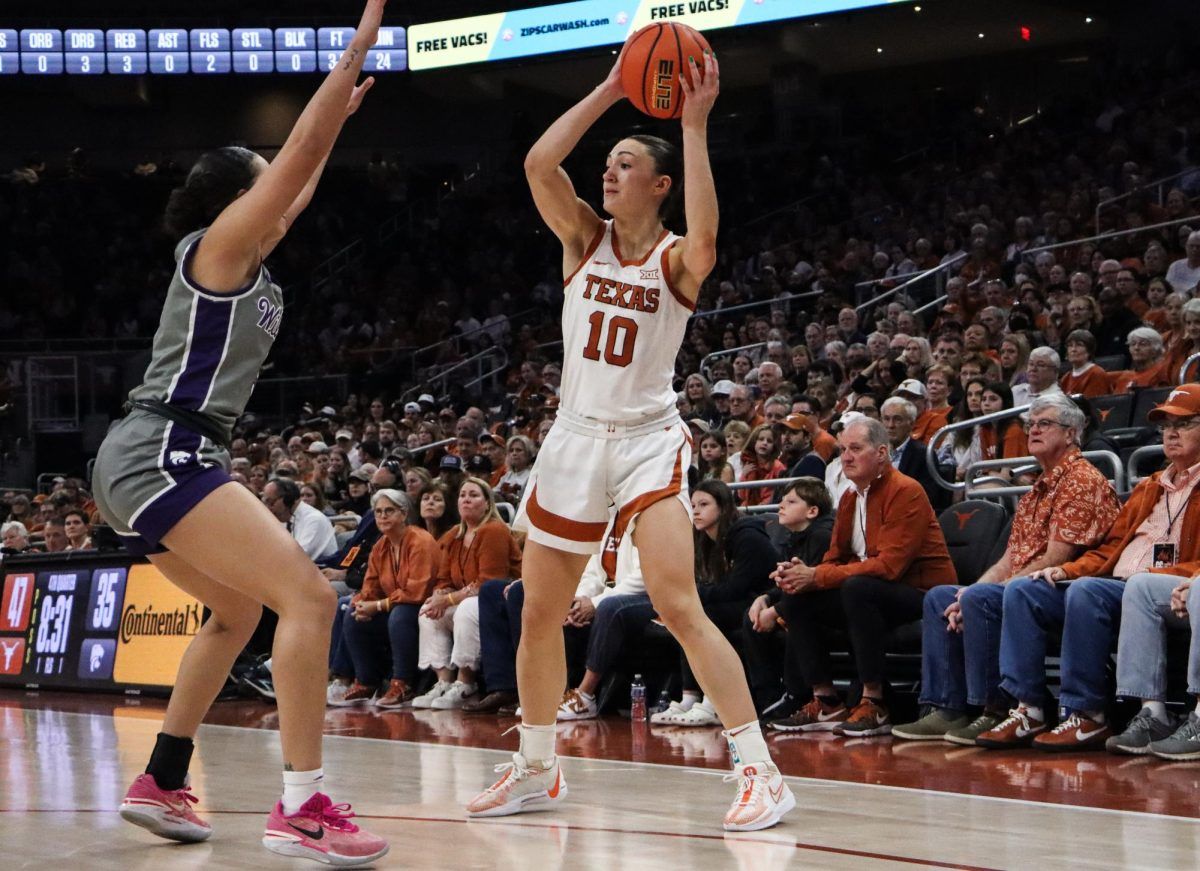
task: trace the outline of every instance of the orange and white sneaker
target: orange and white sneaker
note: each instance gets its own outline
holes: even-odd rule
[[[498,781],[467,804],[468,815],[472,817],[487,817],[511,815],[528,810],[544,808],[562,801],[569,792],[556,757],[551,767],[545,769],[531,767],[520,753],[514,753],[512,762],[499,765],[494,771],[503,775]]]
[[[738,795],[724,819],[724,830],[729,831],[756,831],[774,826],[790,811],[795,807],[795,799],[776,766],[769,762],[740,765],[735,771],[724,778],[726,782],[739,781]]]

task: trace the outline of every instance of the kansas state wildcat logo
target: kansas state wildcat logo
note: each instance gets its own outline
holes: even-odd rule
[[[261,314],[257,326],[269,334],[274,340],[277,336],[281,323],[283,311],[283,306],[274,304],[265,297],[259,297],[257,307]]]

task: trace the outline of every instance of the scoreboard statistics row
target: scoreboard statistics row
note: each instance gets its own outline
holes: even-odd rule
[[[138,75],[314,73],[333,69],[354,35],[353,27],[281,28],[106,29],[0,29],[0,75],[104,75]],[[365,62],[364,71],[376,74],[407,69],[406,33],[404,27],[383,27]]]

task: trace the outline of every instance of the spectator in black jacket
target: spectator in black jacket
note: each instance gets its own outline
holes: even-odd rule
[[[754,600],[743,619],[742,630],[751,690],[758,710],[766,716],[787,716],[796,705],[791,702],[806,696],[798,670],[790,666],[793,659],[785,654],[786,634],[779,622],[776,607],[785,594],[777,585]],[[833,526],[833,507],[831,497],[822,479],[803,478],[785,487],[780,502],[778,526],[770,530],[780,561],[787,562],[797,559],[809,566],[819,565],[829,547]]]
[[[727,635],[738,631],[747,608],[757,595],[767,589],[771,583],[769,576],[777,565],[778,555],[771,543],[762,520],[754,517],[739,517],[733,493],[723,481],[709,479],[698,484],[692,491],[693,520],[695,547],[695,571],[699,596],[706,615]],[[655,717],[652,721],[676,725],[706,726],[721,725],[717,713],[707,698],[701,699],[702,692],[685,658],[681,655],[683,682],[683,699]]]
[[[824,460],[814,450],[812,434],[816,429],[816,423],[810,416],[800,413],[793,413],[788,415],[780,425],[779,430],[782,449],[781,460],[787,469],[786,477],[811,477],[823,480],[826,466]],[[780,498],[782,494],[780,489],[776,494],[776,499]]]
[[[939,512],[949,506],[953,492],[937,485],[928,467],[926,458],[927,448],[926,444],[913,438],[912,432],[918,412],[913,403],[901,397],[892,397],[884,402],[881,411],[881,421],[887,431],[891,445],[892,462],[896,470],[920,483],[926,493],[935,512]],[[954,476],[951,469],[942,469],[943,477],[953,481]]]

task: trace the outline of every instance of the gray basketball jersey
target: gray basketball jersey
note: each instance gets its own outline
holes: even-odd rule
[[[130,400],[158,400],[212,417],[228,433],[244,410],[266,357],[279,330],[283,312],[282,292],[262,266],[254,280],[240,291],[217,295],[198,286],[190,277],[191,262],[205,229],[186,236],[175,249],[176,265],[153,344],[152,358],[141,385],[129,393]]]

